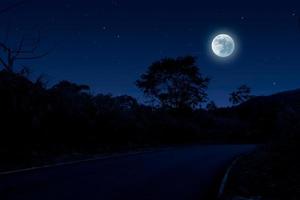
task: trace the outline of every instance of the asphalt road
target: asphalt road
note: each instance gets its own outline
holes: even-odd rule
[[[200,146],[184,147],[138,154],[129,156],[122,156],[109,159],[105,159],[79,163],[71,165],[59,166],[0,176],[0,200],[95,200],[182,200],[205,200],[209,199],[208,195],[212,192],[217,180],[231,161],[240,154],[248,152],[254,149],[255,145],[202,145]]]

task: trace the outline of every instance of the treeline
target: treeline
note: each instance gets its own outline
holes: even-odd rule
[[[0,153],[2,165],[8,163],[16,166],[21,163],[48,160],[53,157],[75,153],[85,154],[107,152],[153,146],[198,143],[262,143],[274,138],[287,135],[287,129],[294,136],[300,126],[298,99],[300,93],[293,93],[288,96],[284,94],[267,97],[254,97],[250,95],[250,88],[242,86],[229,95],[232,103],[241,105],[225,108],[219,108],[212,102],[207,103],[207,109],[203,109],[203,103],[208,101],[206,90],[210,80],[203,76],[195,64],[195,58],[190,56],[173,59],[169,58],[153,63],[141,77],[136,84],[151,101],[150,105],[140,104],[135,98],[126,95],[120,96],[114,96],[105,94],[91,95],[89,86],[72,83],[68,81],[62,81],[47,89],[42,79],[31,81],[23,74],[4,69],[0,73]]]
[[[80,85],[66,81],[62,81],[50,88],[45,88],[41,81],[32,82],[22,75],[4,70],[0,72],[0,145],[1,163],[30,161],[35,157],[53,156],[71,152],[90,153],[119,150],[123,148],[131,148],[160,145],[192,143],[207,141],[232,142],[246,139],[240,136],[240,132],[236,125],[241,124],[230,120],[218,119],[203,109],[187,110],[168,109],[160,107],[153,107],[140,104],[131,96],[116,96],[99,94],[95,96],[91,95],[88,86]]]

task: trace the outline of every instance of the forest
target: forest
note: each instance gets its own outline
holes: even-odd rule
[[[136,81],[136,85],[144,94],[149,103],[140,103],[133,97],[125,95],[121,96],[114,96],[110,94],[91,94],[89,86],[73,83],[66,80],[61,81],[51,87],[47,87],[43,79],[30,80],[24,70],[17,71],[2,64],[3,69],[0,73],[0,105],[1,141],[0,154],[3,167],[30,165],[37,162],[46,162],[63,155],[85,154],[90,155],[106,152],[113,152],[131,149],[162,146],[167,145],[178,145],[204,143],[267,143],[271,141],[295,140],[298,136],[297,131],[300,124],[299,114],[300,108],[299,104],[300,94],[298,90],[266,96],[252,96],[250,87],[243,85],[228,95],[233,105],[228,107],[218,108],[213,101],[209,101],[206,93],[210,80],[202,74],[196,64],[196,58],[191,56],[173,58],[165,58],[150,65],[147,71]]]

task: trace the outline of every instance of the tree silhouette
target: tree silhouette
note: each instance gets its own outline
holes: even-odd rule
[[[2,66],[5,70],[10,72],[14,72],[14,66],[17,61],[22,60],[32,60],[41,58],[47,55],[48,55],[49,52],[42,53],[38,53],[37,51],[39,47],[40,43],[40,33],[38,33],[38,36],[34,38],[31,36],[26,36],[25,38],[24,34],[21,39],[16,45],[17,47],[14,47],[15,45],[9,45],[4,42],[0,42],[0,66]]]
[[[234,105],[236,105],[244,102],[248,100],[253,97],[251,94],[251,88],[246,85],[241,85],[237,90],[231,93],[230,94],[229,101]]]
[[[209,101],[211,102],[207,103],[206,108],[208,111],[213,111],[217,109],[217,106],[214,101]]]
[[[192,56],[187,56],[185,57],[179,57],[175,59],[171,58],[166,58],[154,63],[150,66],[145,74],[141,75],[140,79],[136,83],[137,87],[142,90],[144,94],[154,100],[159,102],[162,107],[170,108],[183,109],[188,109],[198,107],[202,103],[206,101],[207,94],[206,91],[209,82],[209,78],[203,77],[196,65],[196,58]]]
[[[90,87],[86,85],[78,85],[74,83],[72,83],[68,81],[64,80],[65,81],[61,81],[57,84],[53,86],[52,90],[53,90],[60,93],[67,94],[79,94],[83,92],[89,91],[90,89]]]
[[[37,37],[32,36],[34,35],[27,36],[23,35],[19,41],[15,39],[13,40],[15,44],[8,44],[8,35],[10,35],[9,30],[7,30],[6,33],[6,37],[4,40],[0,41],[0,67],[3,67],[6,71],[13,72],[14,72],[14,66],[17,61],[22,60],[32,60],[41,58],[49,54],[49,52],[41,53],[37,52],[38,49],[40,44],[41,39],[40,38],[40,33],[39,31]],[[7,12],[31,0],[20,0],[16,2],[11,4],[6,7],[1,7],[0,5],[0,14],[6,13]],[[21,70],[21,74],[27,73],[28,72],[28,68],[23,66],[23,69]]]
[[[126,95],[125,95],[114,97],[113,96],[109,94],[105,95],[101,94],[97,94],[93,99],[93,102],[96,108],[98,114],[108,113],[124,111],[134,110],[134,108],[138,107],[138,103],[137,100],[130,96]]]

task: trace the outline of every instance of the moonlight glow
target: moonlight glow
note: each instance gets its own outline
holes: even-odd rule
[[[235,48],[235,44],[234,41],[231,36],[230,36],[226,34],[218,34],[213,40],[211,46],[212,50],[214,53],[216,55],[223,58],[230,56],[234,52]]]

